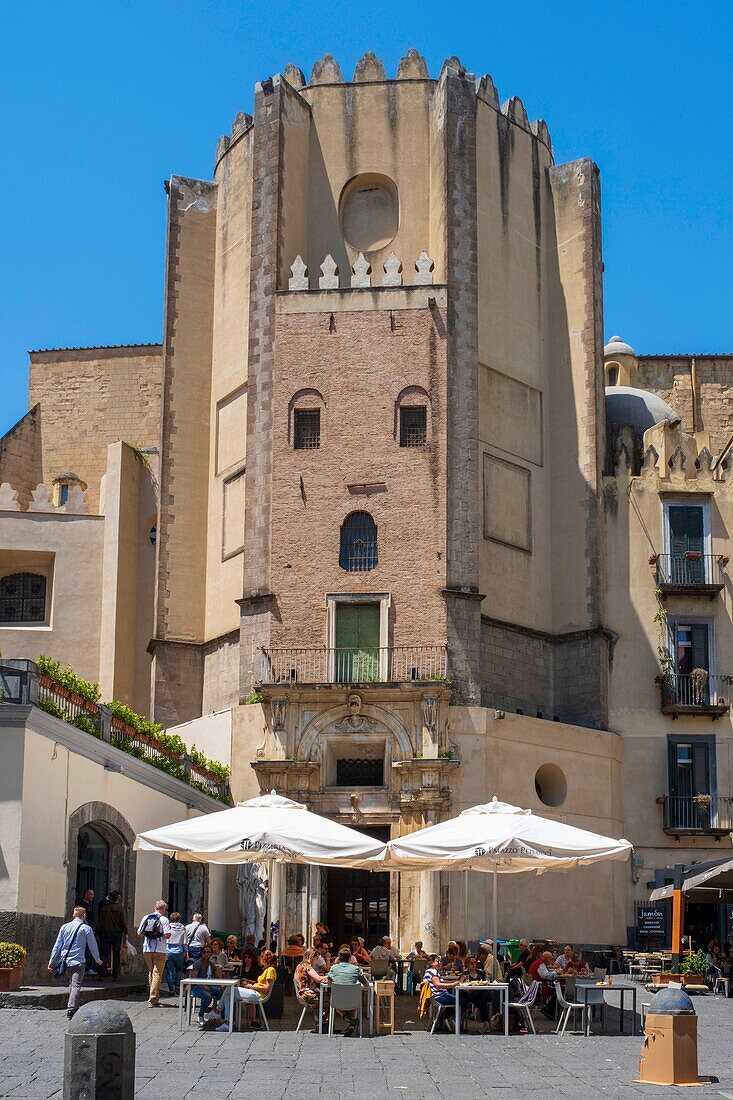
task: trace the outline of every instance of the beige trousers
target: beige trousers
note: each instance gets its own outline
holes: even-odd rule
[[[148,969],[149,985],[149,1003],[152,1005],[159,1003],[159,995],[160,985],[164,974],[167,957],[167,952],[144,952],[143,954]]]

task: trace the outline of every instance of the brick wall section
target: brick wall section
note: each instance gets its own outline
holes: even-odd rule
[[[691,380],[692,356],[640,356],[638,362],[638,387],[654,391],[681,416],[686,431],[707,430],[711,436],[711,448],[716,454],[724,447],[733,431],[733,355],[695,356],[697,398],[694,419]]]
[[[273,396],[275,311],[280,245],[280,198],[282,191],[284,148],[284,129],[288,116],[307,115],[308,107],[286,82],[277,79],[271,86],[257,85],[255,93],[252,166],[253,175],[248,360],[247,457],[244,553],[244,591],[242,596],[240,694],[246,698],[260,674],[259,649],[270,645],[270,628],[275,606],[270,594],[271,513],[273,446]]]
[[[474,83],[447,67],[435,92],[436,101],[441,100],[446,173],[445,240],[448,284],[447,413],[446,530],[446,615],[452,674],[456,687],[456,700],[465,704],[480,703],[480,600],[451,597],[449,590],[467,588],[476,594],[479,580],[478,399],[478,296],[476,156],[476,99]]]
[[[99,511],[101,479],[106,470],[108,445],[120,439],[134,447],[155,447],[159,444],[162,370],[162,349],[160,345],[143,345],[131,347],[72,349],[30,352],[30,405],[40,405],[42,480],[50,489],[54,478],[65,472],[74,472],[88,485],[87,500],[91,514]]]
[[[329,313],[279,315],[275,343],[274,436],[271,579],[277,598],[277,617],[272,626],[272,645],[321,646],[326,643],[325,594],[392,593],[390,643],[396,645],[445,643],[445,612],[441,592],[445,582],[444,530],[445,526],[446,407],[444,318],[437,326],[431,309],[380,310],[373,307],[362,312],[337,313],[331,332]],[[378,527],[379,565],[368,572],[347,572],[339,566],[340,525],[348,514],[362,510],[371,513]],[[431,395],[432,441],[424,447],[400,448],[395,435],[395,402],[402,388],[418,385]],[[303,388],[317,389],[323,396],[320,449],[294,450],[288,440],[288,406],[293,395]],[[348,485],[385,485],[386,491],[349,493]]]
[[[166,275],[164,376],[160,430],[160,494],[157,550],[156,633],[153,668],[153,707],[155,719],[169,724],[184,722],[201,714],[203,666],[202,646],[176,643],[202,643],[204,636],[206,545],[202,524],[207,508],[210,427],[209,423],[217,185],[202,181],[173,177],[170,182]]]
[[[34,405],[25,416],[0,439],[0,484],[9,483],[18,493],[18,501],[22,509],[26,508],[38,483],[42,480],[40,422],[40,409],[38,405]]]

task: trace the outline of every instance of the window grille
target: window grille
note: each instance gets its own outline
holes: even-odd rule
[[[365,512],[356,512],[347,517],[341,528],[339,565],[348,572],[370,571],[378,564],[378,548],[377,527],[371,515]]]
[[[31,573],[14,573],[0,579],[0,623],[44,622],[46,617],[46,580],[44,576]]]
[[[427,444],[427,408],[423,406],[405,406],[400,409],[400,447],[406,447],[421,446]]]
[[[320,409],[309,410],[295,409],[294,414],[294,449],[317,449],[320,445]]]
[[[66,505],[68,501],[69,489],[69,484],[66,482],[60,484],[59,489],[59,505],[62,506]]]
[[[608,378],[607,385],[610,387],[614,387],[617,385],[618,377],[618,367],[608,367]]]
[[[375,759],[338,759],[336,763],[336,786],[341,787],[366,786],[384,786],[384,762],[382,758]]]

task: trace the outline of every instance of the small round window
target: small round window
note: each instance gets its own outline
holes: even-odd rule
[[[537,771],[534,782],[537,795],[541,802],[547,806],[558,807],[565,802],[567,795],[567,782],[564,772],[556,764],[543,764]]]
[[[343,189],[340,204],[340,217],[342,233],[347,243],[357,251],[372,252],[379,250],[390,244],[397,232],[399,224],[399,205],[396,185],[388,176],[372,173],[355,176]]]

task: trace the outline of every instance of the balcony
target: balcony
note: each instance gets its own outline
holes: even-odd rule
[[[680,555],[661,554],[656,556],[656,570],[657,586],[664,595],[694,595],[712,598],[724,588],[725,580],[724,567],[728,560],[718,555],[710,555],[689,551]]]
[[[676,836],[685,835],[702,835],[725,836],[733,830],[733,798],[726,796],[699,794],[691,796],[665,796],[657,801],[663,802],[663,829],[665,833]]]
[[[365,684],[395,684],[432,681],[445,681],[447,677],[447,651],[445,645],[427,645],[352,649],[323,647],[289,648],[276,647],[263,650],[261,681],[262,685]]]
[[[672,672],[659,680],[661,691],[661,712],[676,718],[681,715],[710,716],[716,719],[730,710],[730,692],[731,676],[709,674],[706,678],[690,674],[679,674]]]

